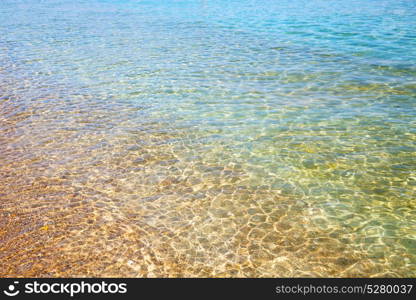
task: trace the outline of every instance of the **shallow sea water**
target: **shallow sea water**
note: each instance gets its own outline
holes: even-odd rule
[[[0,276],[263,277],[368,277],[416,277],[416,5],[414,1],[389,0],[323,1],[185,0],[181,1],[77,0],[18,1],[2,0],[0,4],[0,224]]]

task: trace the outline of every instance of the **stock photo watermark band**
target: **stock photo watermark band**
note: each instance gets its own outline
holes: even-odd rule
[[[31,298],[54,299],[58,298],[75,299],[95,297],[99,298],[150,295],[156,299],[163,298],[181,297],[182,299],[193,298],[202,294],[207,297],[219,298],[230,297],[235,299],[241,298],[276,299],[298,297],[333,297],[339,295],[348,295],[361,298],[384,296],[398,298],[413,298],[416,294],[414,286],[416,279],[388,279],[384,278],[370,279],[343,279],[315,278],[311,279],[301,278],[274,279],[270,278],[254,279],[218,278],[214,279],[194,278],[175,278],[171,279],[165,278],[141,279],[123,278],[113,278],[93,279],[89,278],[71,279],[64,278],[50,279],[11,279],[0,279],[0,298]]]

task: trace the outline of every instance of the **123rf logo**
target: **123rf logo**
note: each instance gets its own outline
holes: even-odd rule
[[[91,283],[82,281],[78,283],[70,283],[54,282],[56,283],[40,282],[36,281],[25,283],[23,287],[19,290],[18,286],[19,282],[14,280],[13,284],[8,285],[8,287],[2,292],[6,295],[10,297],[14,297],[20,293],[29,294],[66,294],[72,297],[78,294],[123,294],[127,293],[127,283],[107,283],[104,281],[97,283]]]

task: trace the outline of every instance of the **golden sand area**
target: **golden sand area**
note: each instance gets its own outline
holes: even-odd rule
[[[233,163],[222,164],[214,160],[212,154],[224,151],[220,144],[206,153],[188,145],[189,138],[185,133],[165,130],[168,125],[153,123],[138,127],[133,125],[128,116],[134,112],[126,105],[116,112],[105,110],[99,102],[79,96],[80,109],[57,112],[51,109],[47,100],[34,103],[29,110],[16,107],[11,99],[3,99],[0,103],[1,118],[0,151],[2,159],[0,165],[0,276],[27,277],[75,277],[79,276],[112,277],[313,277],[325,276],[346,277],[378,276],[383,277],[406,276],[409,272],[405,251],[396,250],[394,255],[375,257],[361,248],[363,237],[344,227],[331,223],[322,211],[303,201],[287,197],[269,186],[256,184],[243,166]],[[108,122],[115,114],[119,124],[111,130]],[[85,130],[89,119],[95,119],[94,130]],[[81,109],[85,102],[96,108],[88,111]],[[386,245],[379,245],[379,253],[385,250]],[[378,234],[368,230],[368,237]]]

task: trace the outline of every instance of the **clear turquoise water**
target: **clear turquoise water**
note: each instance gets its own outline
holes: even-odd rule
[[[108,214],[110,220],[121,218],[124,223],[152,227],[152,247],[162,262],[172,258],[181,271],[158,268],[143,269],[143,261],[131,254],[126,261],[111,264],[128,268],[116,271],[92,265],[93,274],[147,276],[416,276],[416,2],[395,0],[310,1],[202,1],[53,0],[47,1],[4,1],[0,2],[0,132],[0,144],[3,203],[0,209],[5,216],[41,201],[40,209],[60,204],[67,195],[75,192],[84,200],[82,208],[89,212],[98,200],[104,202],[93,216]],[[59,197],[46,190],[40,201],[39,188],[27,189],[40,179],[47,183],[59,179]],[[49,211],[40,217],[42,222],[56,227],[54,238],[58,239],[67,224],[56,224],[55,211]],[[3,274],[38,274],[33,266],[22,270],[15,267],[11,261]],[[280,229],[280,242],[269,236],[283,216],[290,229]],[[39,260],[50,275],[69,274],[47,261]],[[249,208],[262,210],[258,217],[262,224],[251,221]],[[259,236],[239,235],[248,228],[262,232]],[[65,248],[70,253],[80,251],[68,239]],[[95,240],[89,237],[91,242],[80,248],[88,254]],[[176,238],[166,243],[164,230],[168,230]],[[302,234],[299,243],[288,241],[295,234]],[[336,249],[329,254],[322,250],[336,244]],[[22,222],[24,228],[34,228],[33,222]],[[15,238],[23,245],[29,236]],[[55,247],[46,248],[53,258]],[[110,242],[122,246],[122,238]],[[199,263],[209,267],[201,272]],[[22,248],[22,256],[31,256]],[[219,209],[213,204],[220,199]],[[234,232],[232,239],[227,228]]]

